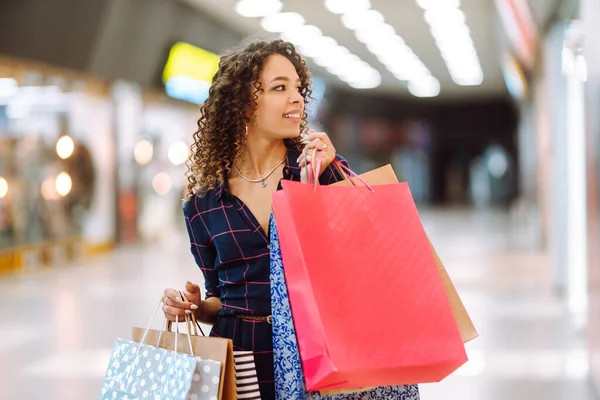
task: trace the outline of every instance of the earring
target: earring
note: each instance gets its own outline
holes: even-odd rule
[[[246,125],[245,128],[245,136],[247,139],[248,131],[248,125]]]

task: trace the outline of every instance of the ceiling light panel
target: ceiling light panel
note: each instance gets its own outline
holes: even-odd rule
[[[305,20],[300,14],[291,12],[282,12],[264,16],[261,21],[261,27],[265,30],[269,32],[279,33],[291,28],[301,26],[305,24]]]
[[[431,76],[431,72],[406,44],[402,37],[398,35],[393,27],[385,22],[384,16],[376,10],[370,9],[364,9],[364,3],[357,0],[325,0],[326,8],[335,14],[340,14],[343,25],[354,32],[357,40],[363,43],[393,75],[397,79],[403,81],[420,81],[420,85],[414,84],[416,88],[413,93],[424,94],[428,97],[439,93],[439,82]],[[342,6],[336,7],[337,3],[361,3],[363,8],[354,4],[354,8],[347,4],[347,12],[340,12]],[[436,86],[430,82],[437,82]],[[422,82],[428,82],[427,86]],[[438,16],[433,14],[432,18]]]
[[[305,20],[300,14],[288,12],[273,12],[263,16],[261,20],[261,27],[268,32],[280,33],[282,39],[293,43],[304,56],[311,58],[319,65],[325,68],[331,73],[354,88],[367,89],[374,88],[380,85],[381,79],[379,72],[357,56],[353,54],[346,48],[338,44],[335,39],[324,35],[318,27],[305,24]],[[370,2],[354,2],[345,0],[337,3],[333,2],[329,5],[336,10],[357,9],[361,7],[370,6]],[[242,0],[246,2],[255,0]]]
[[[339,45],[333,38],[322,35],[322,32],[317,27],[310,25],[302,25],[302,26],[289,29],[281,33],[282,38],[293,43],[298,46],[301,53],[306,56],[314,59],[317,64],[325,68],[331,73],[354,88],[368,89],[378,87],[381,82],[379,72],[357,56],[344,47]]]
[[[236,12],[240,15],[246,17],[262,17],[273,14],[278,13],[283,7],[283,3],[279,0],[239,0],[236,4]]]
[[[318,27],[312,25],[308,25],[301,14],[290,12],[281,12],[283,5],[280,0],[241,0],[236,3],[236,10],[240,15],[251,18],[262,17],[260,23],[262,28],[266,31],[280,34],[283,40],[293,43],[304,56],[313,58],[316,63],[324,68],[352,87],[363,89],[374,88],[380,85],[381,79],[379,72],[346,48],[337,44],[335,39],[324,35]],[[327,6],[330,11],[338,14],[364,12],[370,8],[370,0],[327,0]],[[373,40],[365,30],[363,34],[365,42]],[[379,29],[388,30],[393,28],[385,26]],[[376,14],[370,16],[377,18]]]
[[[411,94],[417,97],[434,97],[439,95],[440,91],[440,86],[439,81],[435,78],[431,76],[427,76],[417,79],[411,80],[408,84],[408,89]]]
[[[371,6],[370,0],[325,0],[325,5],[328,10],[333,13],[338,14],[345,14],[353,12],[359,12],[368,10]]]
[[[453,81],[459,85],[466,86],[480,85],[483,81],[483,72],[471,37],[470,30],[466,23],[466,16],[460,8],[460,0],[416,0],[417,4],[424,10],[424,18],[430,28],[431,33],[435,40]]]

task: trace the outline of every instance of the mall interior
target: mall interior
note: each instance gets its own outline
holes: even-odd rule
[[[440,382],[419,385],[422,400],[600,400],[600,73],[600,2],[594,0],[223,0],[0,0],[0,316],[0,399],[97,399],[116,338],[130,338],[132,326],[146,326],[166,287],[181,288],[188,280],[202,285],[203,277],[194,261],[182,211],[188,157],[202,104],[207,98],[220,55],[251,39],[283,39],[294,44],[310,66],[314,101],[307,106],[309,127],[328,134],[337,150],[359,174],[390,163],[400,180],[408,183],[424,227],[459,294],[480,336],[465,345],[469,361]]]

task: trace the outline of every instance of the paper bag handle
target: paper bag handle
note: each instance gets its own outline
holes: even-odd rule
[[[188,334],[195,336],[199,336],[198,330],[202,336],[206,336],[202,329],[193,312],[190,314],[186,314],[185,319],[188,329]],[[164,330],[168,332],[172,331],[172,321],[166,320]],[[189,302],[189,299],[185,296],[181,290],[178,290],[179,295],[185,302]]]
[[[163,299],[161,298],[150,320],[145,329],[139,344],[136,354],[138,353],[144,343],[148,333],[151,325],[155,318],[159,310],[162,303],[163,303]],[[178,335],[179,331],[178,316],[176,316],[176,330],[174,350],[177,354],[178,344]],[[194,354],[191,342],[190,331],[188,330],[187,334],[188,342],[190,349],[190,353],[193,357]],[[157,345],[161,342],[162,335],[165,329],[160,331],[156,347],[160,347]],[[171,322],[166,319],[165,327],[169,326],[169,331]],[[181,291],[179,295],[182,295]]]
[[[353,178],[354,177],[360,181],[366,188],[372,192],[374,192],[372,186],[356,173],[347,167],[336,158],[330,163],[340,174],[351,182],[355,187],[357,185]],[[308,172],[308,183],[314,185],[314,190],[319,184],[319,179],[322,162],[321,152],[314,148],[312,155],[312,160],[317,162],[311,162]]]

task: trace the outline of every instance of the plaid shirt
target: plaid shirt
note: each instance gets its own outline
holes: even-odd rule
[[[204,196],[194,195],[184,206],[184,213],[191,244],[191,251],[205,278],[206,298],[219,297],[224,308],[221,312],[229,314],[269,315],[271,311],[270,301],[269,256],[269,235],[262,228],[254,216],[241,200],[229,192],[226,182]],[[296,181],[300,181],[300,169],[296,161],[300,154],[295,148],[289,148],[283,172],[283,179]],[[325,185],[344,179],[335,169],[330,166],[320,175],[319,182]],[[346,160],[339,156],[335,156],[346,165]],[[279,183],[278,190],[282,189]]]

